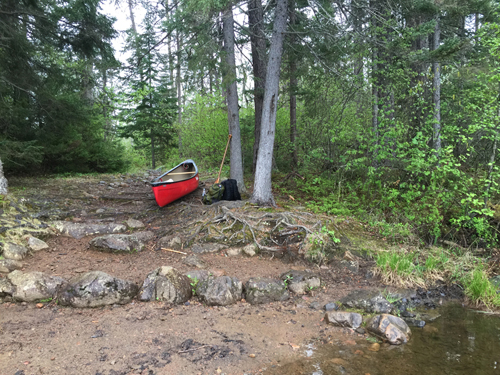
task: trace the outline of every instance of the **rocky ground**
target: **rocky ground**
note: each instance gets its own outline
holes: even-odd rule
[[[326,324],[324,306],[359,290],[391,290],[374,277],[372,269],[373,263],[364,251],[371,246],[377,246],[369,233],[360,241],[362,229],[345,220],[314,216],[297,206],[267,211],[246,203],[221,202],[208,208],[200,203],[202,183],[197,191],[163,208],[158,207],[146,182],[151,175],[137,175],[88,177],[60,179],[22,178],[9,180],[12,200],[0,201],[0,234],[3,238],[3,268],[0,281],[0,375],[43,374],[273,374],[294,358],[305,355],[307,346],[311,342],[334,342],[352,345],[369,337],[364,330]],[[20,292],[22,276],[38,271],[53,279],[37,279],[31,283],[43,284],[44,290],[56,279],[56,288],[74,293],[74,281],[91,271],[102,271],[114,278],[128,282],[137,289],[142,286],[147,276],[162,266],[172,266],[184,281],[188,280],[187,299],[172,292],[159,292],[158,285],[148,302],[138,297],[115,301],[93,308],[81,308],[73,295],[66,299],[60,292],[49,298],[32,298]],[[195,289],[194,278],[186,279],[183,275],[206,269],[212,278],[236,277],[248,294],[240,294],[224,306],[214,306],[200,290],[192,297],[189,288]],[[286,297],[260,304],[250,304],[248,281],[257,278],[273,279],[286,286]],[[341,243],[327,249],[331,256],[316,263],[305,261],[302,254],[310,244],[323,242],[319,228],[333,224]],[[294,290],[292,272],[305,272],[320,280],[320,285],[307,284]],[[28,254],[10,249],[5,243],[11,240],[27,246]],[[40,250],[27,242],[30,235],[41,239],[49,246]],[[422,292],[407,297],[433,304]],[[102,237],[119,231],[121,237]],[[6,262],[9,251],[16,255],[8,257],[18,260]],[[263,223],[273,229],[262,230]],[[257,233],[254,241],[251,235],[252,229]]]

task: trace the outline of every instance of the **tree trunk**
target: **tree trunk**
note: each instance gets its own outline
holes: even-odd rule
[[[181,38],[178,30],[176,33],[176,51],[177,55],[176,84],[177,92],[178,114],[178,121],[180,127],[182,123],[182,101],[181,78]],[[178,145],[179,149],[179,155],[182,156],[182,133],[180,130],[179,135]]]
[[[434,121],[433,126],[433,146],[436,154],[439,157],[441,146],[441,124],[440,101],[440,64],[436,59],[433,63],[433,95],[434,113],[433,117]],[[440,25],[439,14],[436,17],[436,23],[435,25],[433,49],[434,51],[439,48],[440,40]]]
[[[378,55],[377,38],[378,26],[377,15],[372,16],[372,64],[372,72],[371,76],[372,80],[372,125],[373,141],[372,164],[374,168],[378,168],[379,136],[379,123],[378,119],[379,113],[378,69]],[[373,1],[371,1],[370,5],[373,9]]]
[[[266,73],[266,43],[264,31],[262,0],[249,0],[249,9],[248,13],[252,56],[252,60],[254,80],[254,95],[255,117],[254,142],[253,153],[253,161],[252,170],[254,173],[256,169],[257,157],[260,139],[262,115]]]
[[[277,107],[278,103],[280,69],[282,57],[284,34],[286,30],[287,18],[287,0],[277,0],[276,14],[274,24],[272,39],[270,48],[263,105],[261,135],[259,145],[254,184],[254,189],[251,201],[260,205],[275,205],[272,193],[271,178],[273,153],[274,145]]]
[[[230,177],[236,180],[239,191],[245,191],[243,176],[243,165],[241,145],[238,98],[236,78],[236,68],[234,44],[234,22],[232,9],[232,5],[230,2],[224,12],[223,23],[224,48],[226,55],[226,59],[227,69],[225,78],[226,84],[226,96],[228,111],[228,121],[229,133],[232,134],[230,149]]]
[[[296,95],[298,83],[297,74],[297,59],[295,54],[293,51],[293,47],[296,42],[296,38],[293,29],[296,23],[295,0],[290,0],[289,9],[290,25],[292,29],[292,32],[290,36],[290,43],[292,47],[289,54],[289,63],[290,85],[290,136],[291,150],[290,154],[292,171],[296,169],[298,164],[298,156],[296,140],[297,134],[297,97]]]
[[[129,15],[130,17],[132,29],[134,33],[134,35],[137,35],[137,31],[133,9],[133,0],[128,0]]]
[[[2,162],[0,158],[0,194],[4,195],[8,193],[8,184],[7,180],[4,175]]]

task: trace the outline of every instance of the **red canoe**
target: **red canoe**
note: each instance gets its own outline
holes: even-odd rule
[[[198,170],[196,165],[193,160],[189,159],[176,166],[151,182],[152,189],[154,193],[156,201],[160,207],[164,206],[188,194],[197,189],[199,182]]]

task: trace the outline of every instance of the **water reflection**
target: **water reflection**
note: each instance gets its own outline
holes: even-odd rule
[[[365,340],[357,341],[357,345],[348,345],[340,343],[309,346],[305,349],[304,358],[292,363],[270,369],[267,375],[334,375],[339,374],[400,375],[424,374],[429,375],[479,375],[500,374],[500,317],[469,310],[455,304],[448,304],[440,308],[441,317],[427,325],[423,329],[412,327],[412,338],[408,344],[400,346],[381,345],[380,350],[376,352],[370,350],[371,343]]]

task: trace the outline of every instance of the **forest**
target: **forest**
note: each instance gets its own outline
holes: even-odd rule
[[[100,0],[3,0],[0,4],[0,158],[6,178],[21,174],[110,173],[171,166],[186,158],[194,159],[205,172],[217,169],[228,137],[233,134],[225,168],[243,192],[251,190],[253,202],[274,205],[280,196],[290,197],[316,212],[356,217],[374,225],[387,237],[412,239],[425,246],[448,240],[462,247],[493,248],[498,245],[500,223],[498,149],[500,126],[500,51],[499,2],[491,0],[270,0],[229,1],[225,0],[134,0],[107,2]],[[126,14],[127,30],[117,30],[103,7],[112,7],[114,14]],[[120,51],[113,48],[113,39],[120,37],[125,41]]]

